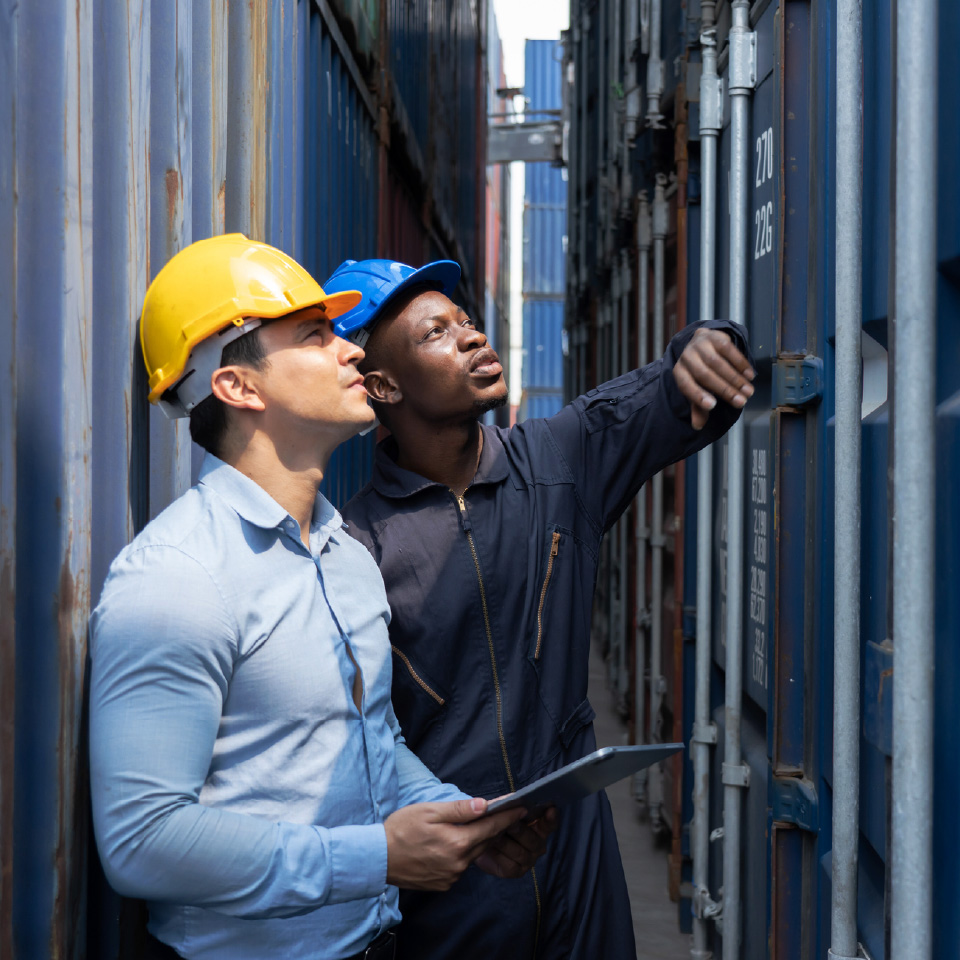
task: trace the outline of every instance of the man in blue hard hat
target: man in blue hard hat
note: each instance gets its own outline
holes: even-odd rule
[[[467,315],[451,301],[461,273],[455,263],[443,260],[418,269],[391,261],[344,262],[323,287],[330,291],[358,289],[362,302],[338,321],[337,333],[363,343],[367,354],[359,367],[375,410],[393,435],[378,446],[373,479],[343,511],[350,532],[367,546],[382,571],[392,612],[390,636],[394,657],[393,701],[404,736],[435,774],[483,797],[507,793],[594,750],[593,710],[587,698],[591,609],[601,539],[650,476],[722,436],[754,391],[743,330],[721,319],[692,324],[673,337],[663,358],[586,393],[549,420],[528,420],[508,430],[479,424],[480,414],[505,402],[506,390],[499,358]],[[397,957],[424,960],[457,957],[633,960],[636,956],[630,908],[608,800],[602,791],[565,810],[548,850],[528,878],[499,886],[472,868],[447,893],[403,893]]]

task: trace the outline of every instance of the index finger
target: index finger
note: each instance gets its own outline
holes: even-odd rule
[[[470,822],[462,825],[461,829],[468,830],[474,834],[474,842],[486,840],[506,831],[510,826],[519,821],[526,815],[527,811],[522,806],[492,813]]]
[[[747,358],[738,348],[730,336],[720,331],[715,331],[723,335],[716,338],[711,338],[715,345],[718,352],[740,373],[752,380],[756,375]]]

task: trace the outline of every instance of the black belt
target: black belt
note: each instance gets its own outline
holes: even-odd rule
[[[394,931],[387,931],[381,934],[362,951],[354,955],[346,960],[395,960],[396,939]]]

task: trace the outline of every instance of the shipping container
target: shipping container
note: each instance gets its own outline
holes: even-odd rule
[[[184,421],[170,421],[149,405],[136,325],[147,284],[173,254],[195,240],[233,230],[280,246],[322,280],[344,259],[391,255],[418,263],[450,255],[465,266],[459,300],[478,314],[484,303],[486,106],[484,100],[486,5],[458,1],[302,0],[189,3],[184,0],[55,0],[42,4],[0,4],[0,122],[7,133],[0,148],[0,249],[8,294],[0,311],[0,623],[0,956],[14,960],[97,957],[133,960],[143,954],[144,906],[115,897],[103,877],[89,831],[83,716],[87,620],[113,557],[149,520],[189,487],[200,460]],[[369,478],[375,435],[341,446],[330,463],[323,492],[342,505]]]
[[[532,416],[548,416],[559,411],[563,398],[563,323],[566,282],[566,171],[546,162],[525,163],[523,230],[522,324],[523,344],[522,394],[517,419],[522,420]],[[525,47],[525,115],[535,122],[560,117],[562,106],[562,73],[563,47],[559,40],[527,40]]]
[[[758,376],[738,431],[715,444],[705,484],[699,457],[652,479],[606,541],[598,584],[594,634],[607,652],[611,693],[635,739],[684,739],[687,756],[635,783],[640,810],[670,840],[669,875],[681,929],[694,931],[693,949],[745,960],[857,955],[900,959],[912,938],[926,939],[931,957],[957,952],[960,836],[956,814],[960,608],[955,587],[960,531],[957,471],[960,325],[960,129],[957,125],[960,11],[956,4],[862,5],[862,61],[845,46],[861,7],[832,0],[699,4],[652,0],[639,16],[632,3],[573,1],[566,45],[569,177],[565,395],[569,397],[660,352],[658,341],[700,317],[703,294],[714,316],[732,316],[740,301]],[[836,441],[841,415],[841,326],[851,315],[837,312],[855,255],[862,256],[862,305],[853,363],[863,374],[853,425],[863,452]],[[860,547],[846,562],[859,564],[859,601],[834,553],[848,543],[849,513],[834,517],[841,475],[857,467]],[[893,316],[900,301],[901,351],[919,345],[933,360],[919,380],[931,391],[923,407],[916,379],[899,372]],[[732,197],[738,183],[734,100],[745,105],[744,222]],[[850,610],[857,612],[853,664],[833,672]],[[697,640],[712,654],[699,678],[710,709],[697,719]],[[895,862],[895,849],[925,872],[917,884],[906,882]],[[895,428],[913,403],[925,412],[927,429]],[[834,728],[835,682],[843,708],[857,694],[852,721]],[[741,222],[745,235],[743,288],[731,260]],[[703,249],[713,250],[714,302],[702,285]],[[909,466],[932,478],[922,499],[903,477]],[[919,142],[905,122],[935,105]],[[909,708],[918,688],[932,708],[931,723]],[[697,854],[698,839],[722,827],[726,838]],[[894,706],[896,683],[909,684],[918,663],[920,682]],[[698,583],[698,533],[712,546]],[[849,147],[856,114],[863,117],[863,147]],[[858,176],[864,190],[853,217],[846,204]],[[926,288],[935,306],[924,313],[909,300]],[[705,751],[708,776],[698,783],[691,760]],[[931,531],[925,547],[905,545],[919,527]],[[921,232],[908,233],[921,203],[928,204]],[[840,947],[836,931],[851,926],[854,944]],[[912,601],[916,628],[897,624]],[[911,156],[913,144],[928,165],[922,177]],[[919,266],[895,279],[913,253]],[[919,518],[897,529],[898,511]],[[848,240],[862,213],[863,236]],[[854,109],[837,130],[842,105]],[[852,886],[834,881],[852,871]]]

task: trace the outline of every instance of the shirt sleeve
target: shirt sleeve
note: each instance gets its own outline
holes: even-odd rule
[[[453,801],[472,797],[453,785],[441,782],[406,745],[393,709],[391,704],[387,715],[388,723],[394,734],[398,780],[398,808],[421,802]]]
[[[750,358],[744,331],[739,325],[722,319],[690,323],[671,339],[663,358],[590,390],[544,423],[574,477],[577,494],[584,508],[602,532],[613,524],[646,481],[667,466],[692,454],[720,438],[739,417],[741,411],[721,400],[710,413],[705,427],[698,431],[692,427],[689,404],[673,377],[673,367],[698,328],[719,329],[729,334],[738,348]]]
[[[237,628],[216,586],[200,564],[174,547],[146,547],[121,557],[112,570],[91,621],[90,761],[93,818],[98,847],[108,880],[120,895],[203,907],[231,915],[250,918],[284,917],[307,913],[323,905],[380,895],[386,887],[387,849],[383,824],[333,827],[277,822],[201,805],[198,798],[208,772],[237,649]]]

